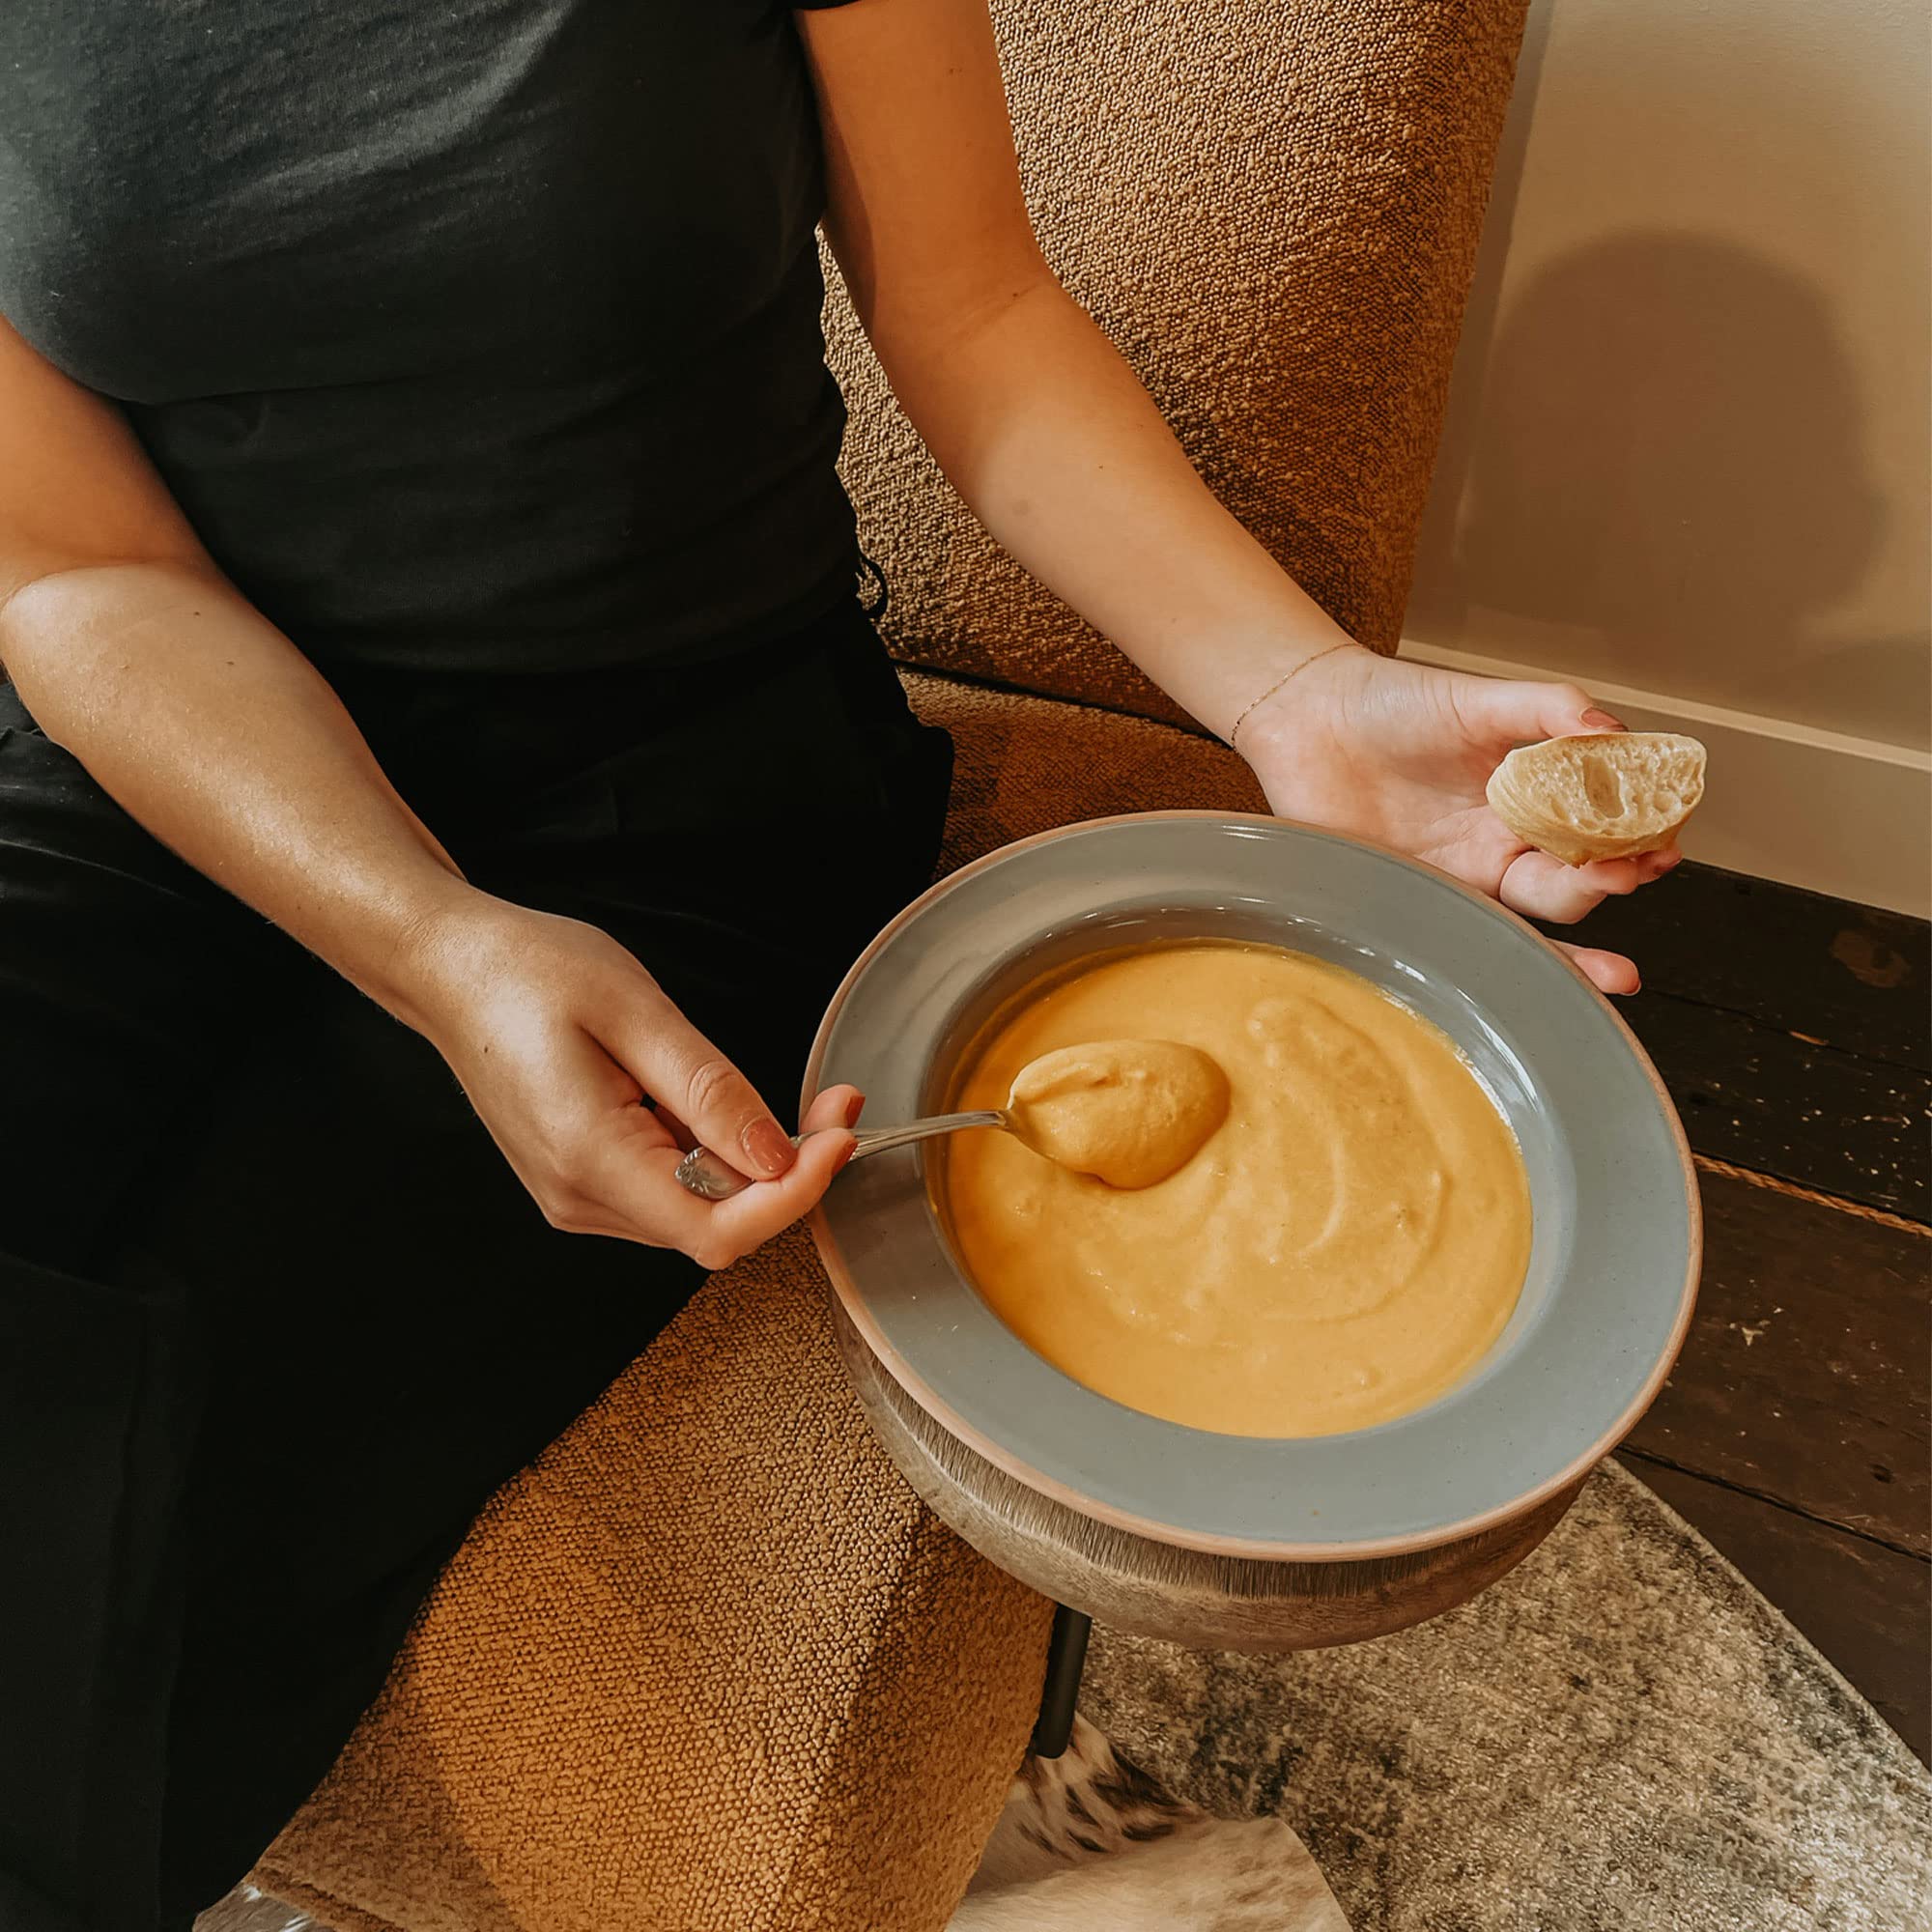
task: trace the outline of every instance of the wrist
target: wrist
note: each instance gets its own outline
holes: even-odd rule
[[[1341,639],[1296,656],[1241,706],[1224,735],[1229,746],[1250,758],[1254,740],[1269,738],[1285,717],[1305,715],[1310,706],[1306,696],[1290,690],[1305,673],[1341,653],[1361,650],[1350,639]]]
[[[418,1033],[433,1037],[439,1015],[446,1010],[457,983],[474,978],[477,938],[501,926],[505,904],[453,873],[440,868],[414,885],[395,916],[393,929],[379,960],[367,974],[350,976],[392,1016]]]
[[[1281,755],[1330,724],[1363,676],[1378,663],[1376,652],[1344,639],[1304,654],[1256,693],[1225,734],[1226,740],[1252,766]]]

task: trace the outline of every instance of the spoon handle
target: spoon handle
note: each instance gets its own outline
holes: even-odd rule
[[[999,1110],[982,1110],[931,1117],[897,1127],[858,1130],[855,1135],[857,1145],[852,1158],[885,1151],[956,1130],[980,1127],[1004,1127],[1008,1124],[1006,1113]]]
[[[932,1117],[896,1127],[857,1130],[853,1159],[900,1148],[938,1135],[965,1128],[1007,1126],[1007,1116],[997,1109]],[[753,1183],[711,1151],[698,1147],[685,1155],[674,1172],[679,1183],[700,1198],[714,1202],[726,1199]],[[793,1135],[793,1146],[801,1145],[806,1136]]]

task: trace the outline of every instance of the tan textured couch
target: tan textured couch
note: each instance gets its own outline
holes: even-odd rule
[[[440,1584],[385,1690],[330,1776],[264,1860],[260,1881],[345,1932],[926,1932],[944,1924],[994,1821],[1036,1712],[1050,1607],[976,1557],[911,1498],[872,1441],[842,1378],[810,1246],[794,1236],[713,1281],[654,1349],[544,1459],[498,1495]],[[1358,638],[1392,649],[1525,0],[995,0],[1030,200],[1049,259],[1133,360],[1216,490]],[[828,312],[833,358],[854,407],[846,468],[868,547],[893,585],[886,626],[922,712],[954,731],[960,756],[946,864],[1065,820],[1149,807],[1259,804],[1238,759],[1197,734],[1118,655],[1000,556],[936,475],[836,292]]]

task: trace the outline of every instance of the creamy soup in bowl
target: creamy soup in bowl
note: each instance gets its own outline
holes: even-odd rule
[[[1211,942],[1173,943],[1118,952],[1053,975],[1008,1003],[964,1053],[952,1102],[960,1109],[1009,1106],[1021,1133],[962,1133],[932,1165],[936,1199],[966,1273],[1000,1319],[1039,1354],[1085,1386],[1130,1407],[1202,1430],[1259,1436],[1317,1435],[1376,1425],[1413,1411],[1459,1383],[1503,1332],[1522,1289],[1531,1244],[1530,1194],[1521,1154],[1495,1102],[1445,1035],[1356,973],[1279,947]]]

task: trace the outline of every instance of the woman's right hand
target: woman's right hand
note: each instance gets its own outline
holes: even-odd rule
[[[810,1211],[849,1156],[861,1096],[849,1086],[820,1094],[802,1124],[809,1137],[798,1151],[742,1073],[684,1017],[639,962],[612,938],[588,924],[466,891],[454,908],[441,910],[412,937],[408,969],[409,1018],[441,1052],[504,1156],[553,1226],[681,1250],[709,1270],[724,1267]],[[723,1203],[702,1202],[672,1178],[683,1151],[703,1144],[755,1183]]]

